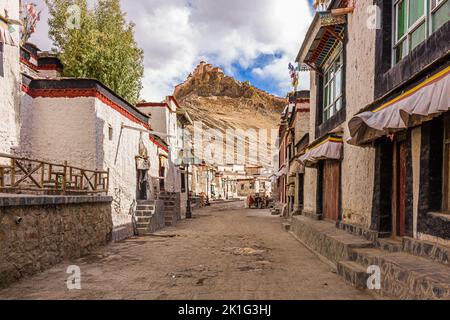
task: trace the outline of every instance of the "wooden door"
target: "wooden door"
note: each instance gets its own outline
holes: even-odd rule
[[[164,162],[162,158],[160,157],[159,161],[159,165],[160,187],[160,191],[165,191],[165,171]]]
[[[340,185],[340,161],[334,161],[328,160],[324,162],[323,171],[323,194],[322,198],[323,204],[323,213],[324,219],[338,221],[340,208],[339,207]]]
[[[298,201],[299,209],[302,210],[304,209],[304,174],[299,174],[298,177]]]
[[[401,142],[397,142],[397,180],[397,204],[396,206],[397,210],[396,221],[396,234],[399,238],[405,236],[405,228],[406,206],[406,195],[407,171],[407,167],[406,163],[407,159],[408,151],[406,143],[403,141]]]

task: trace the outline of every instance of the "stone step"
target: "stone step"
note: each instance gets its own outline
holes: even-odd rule
[[[300,240],[308,246],[335,264],[341,261],[351,260],[352,250],[358,248],[368,248],[373,247],[373,243],[360,237],[350,234],[345,231],[336,228],[336,224],[325,221],[319,221],[303,216],[293,216],[291,223],[291,232]]]
[[[381,238],[377,240],[377,247],[385,251],[393,253],[396,252],[401,252],[403,247],[403,245],[402,240],[397,239],[383,238],[385,239]]]
[[[353,286],[358,289],[362,290],[367,289],[367,280],[370,275],[367,273],[367,269],[361,265],[355,262],[351,261],[342,261],[337,263],[337,273],[343,278],[345,282]]]
[[[137,232],[139,236],[143,236],[147,234],[148,233],[147,228],[137,228]]]
[[[403,251],[412,255],[429,259],[437,262],[450,267],[450,247],[441,244],[425,241],[415,239],[407,237],[403,237]]]
[[[372,266],[379,266],[381,273],[381,291],[382,295],[391,297],[397,299],[418,299],[422,300],[435,299],[450,299],[450,268],[439,263],[426,258],[419,257],[403,252],[390,252],[379,249],[371,248],[373,249],[354,249],[353,254],[354,262],[360,264],[364,267]]]
[[[155,203],[155,201],[151,200],[138,200],[137,203],[139,205],[154,205]]]
[[[136,209],[138,211],[150,210],[154,210],[155,207],[152,205],[138,205]]]
[[[367,267],[373,265],[380,265],[380,259],[384,256],[386,256],[389,252],[385,251],[375,248],[364,248],[360,249],[353,249],[352,252],[351,260],[365,267]]]
[[[137,223],[146,223],[148,224],[151,220],[152,217],[150,216],[146,217],[137,217]]]
[[[138,229],[141,228],[143,228],[147,229],[149,224],[150,223],[147,223],[137,222],[136,225]]]
[[[137,216],[152,216],[154,213],[154,211],[146,210],[139,210],[141,211],[136,211],[135,214]]]

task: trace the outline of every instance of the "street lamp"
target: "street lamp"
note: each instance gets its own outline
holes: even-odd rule
[[[189,178],[189,162],[186,167],[187,177],[187,184],[186,188],[187,192],[187,206],[186,217],[187,219],[191,219],[192,217],[192,212],[190,195]]]

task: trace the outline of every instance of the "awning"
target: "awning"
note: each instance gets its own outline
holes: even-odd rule
[[[296,176],[297,173],[304,173],[304,165],[298,161],[296,159],[292,164],[289,169],[289,176]]]
[[[10,32],[10,27],[7,22],[0,18],[0,43],[2,43],[13,46],[17,46],[15,39],[12,36]]]
[[[305,63],[305,64],[316,69],[320,68],[321,66],[338,44],[343,41],[344,27],[346,23],[346,19],[345,15],[334,15],[329,12],[318,12],[314,17],[298,55],[296,61],[301,64]]]
[[[342,160],[342,154],[343,140],[340,138],[332,137],[328,137],[327,139],[318,144],[311,147],[307,149],[306,153],[300,157],[300,161],[306,166],[310,166],[315,164],[321,160]]]
[[[449,110],[450,108],[450,67],[447,68],[429,78],[420,84],[408,91],[386,103],[373,111],[369,111],[361,113],[353,117],[349,122],[349,127],[351,138],[348,142],[355,145],[361,145],[372,141],[383,136],[397,132],[429,120]]]

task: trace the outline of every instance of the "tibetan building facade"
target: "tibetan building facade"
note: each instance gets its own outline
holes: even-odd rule
[[[337,272],[349,283],[365,289],[367,261],[377,261],[381,271],[382,284],[379,293],[390,297],[438,299],[450,296],[450,282],[442,279],[448,276],[450,233],[450,113],[450,22],[450,1],[428,0],[373,0],[345,1],[322,1],[298,53],[297,62],[302,68],[310,70],[310,98],[309,131],[298,150],[304,188],[298,208],[291,219],[291,230],[303,241],[337,265]],[[284,151],[280,156],[280,202],[290,207],[292,202],[289,198],[288,156]],[[283,113],[280,138],[282,148],[289,149],[288,112]],[[418,259],[429,271],[422,279],[416,278]],[[410,285],[419,281],[426,283],[426,287]]]
[[[303,209],[305,188],[304,184],[305,170],[304,164],[300,163],[299,158],[303,150],[309,144],[309,118],[310,106],[309,108],[310,95],[309,91],[298,91],[289,96],[289,102],[281,116],[281,122],[279,130],[278,171],[275,186],[277,200],[284,205],[283,214],[287,217],[297,214]]]
[[[311,68],[311,111],[309,135],[311,142],[300,159],[306,167],[306,186],[303,214],[336,222],[342,226],[355,225],[378,237],[398,237],[407,236],[446,242],[450,239],[447,215],[449,206],[448,185],[448,111],[450,96],[448,80],[449,69],[449,1],[421,1],[407,5],[413,12],[407,13],[406,6],[410,1],[377,1],[379,13],[373,21],[369,19],[373,1],[329,1],[327,11],[316,14],[297,57],[297,62]]]
[[[372,171],[366,164],[374,161],[375,154],[374,150],[357,148],[344,142],[349,136],[347,120],[364,105],[370,103],[374,97],[373,91],[374,81],[375,30],[366,28],[367,8],[372,1],[359,1],[352,14],[341,14],[333,16],[329,13],[325,14],[316,14],[298,55],[297,62],[306,65],[310,68],[311,103],[309,144],[301,158],[302,163],[306,166],[305,175],[307,179],[305,194],[304,212],[308,215],[334,221],[355,224],[369,229],[372,199],[366,190],[373,188]],[[344,10],[346,3],[341,1],[331,1],[330,10]],[[365,177],[361,179],[354,179],[354,177]]]
[[[375,151],[374,172],[373,207],[370,218],[370,228],[382,235],[386,234],[399,237],[408,237],[446,244],[450,244],[449,172],[450,168],[449,148],[450,126],[450,1],[413,1],[377,1],[382,13],[380,26],[375,35],[374,78],[374,99],[368,104],[363,104],[359,110],[349,118],[350,144]]]

